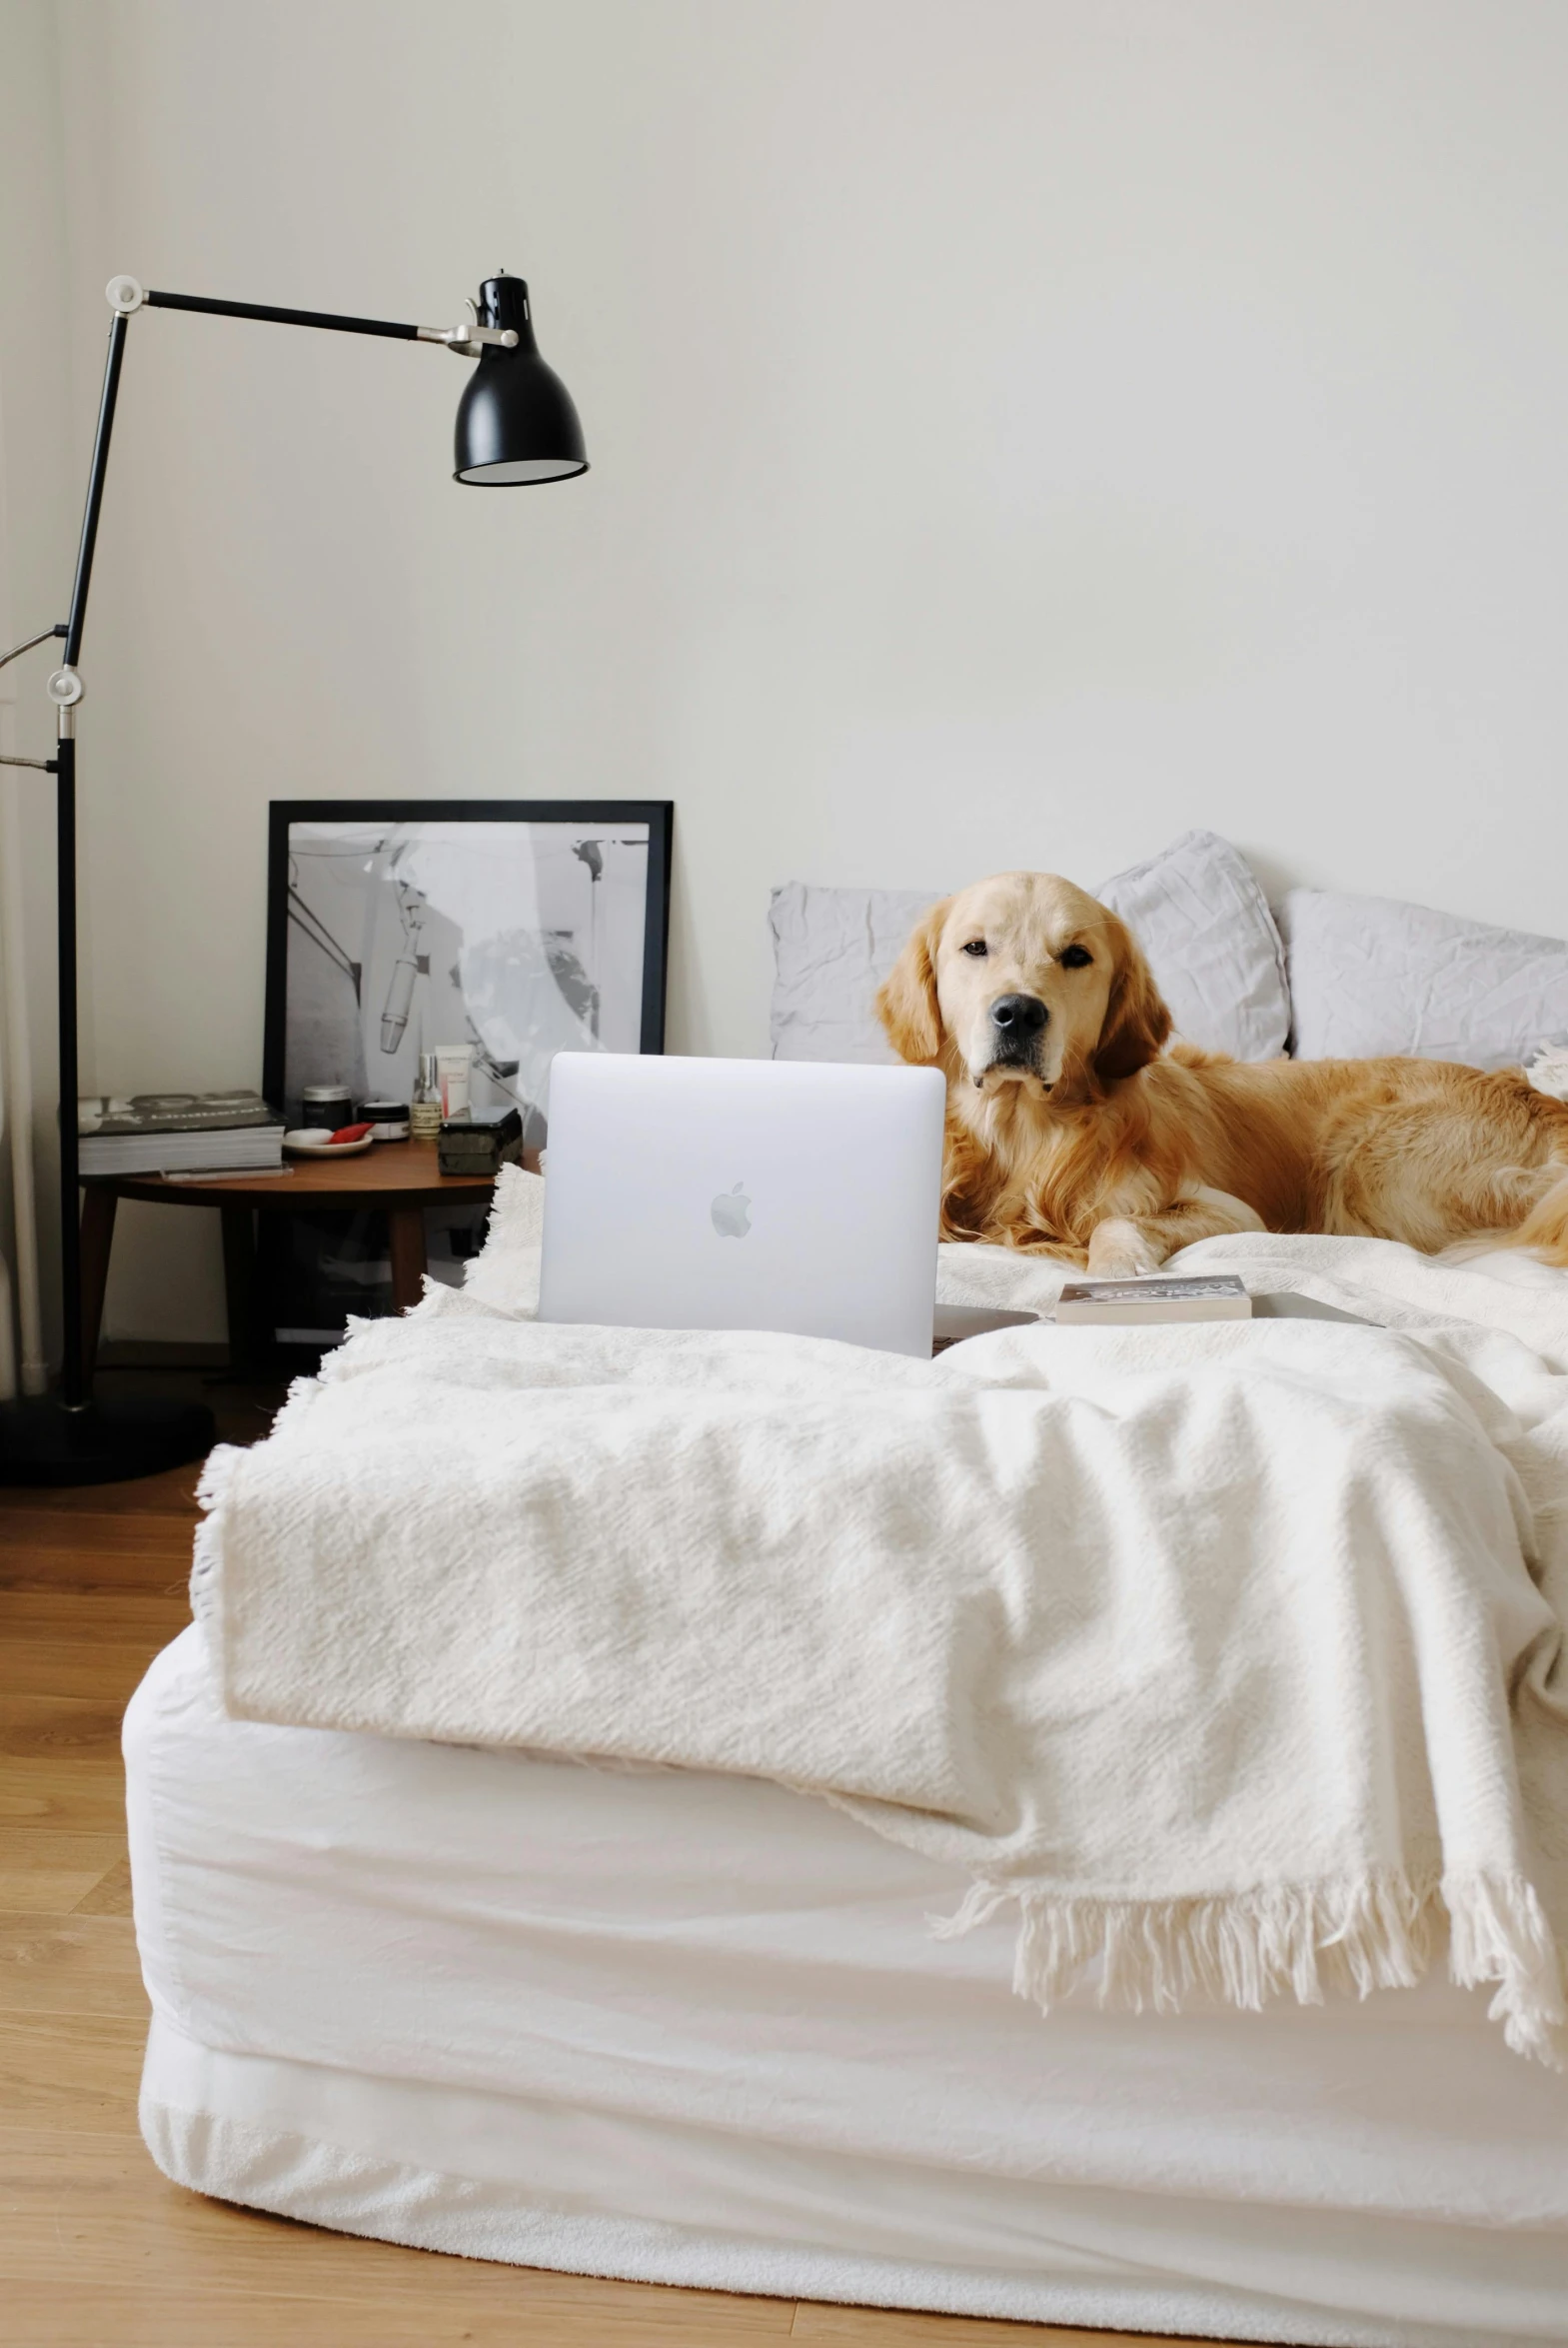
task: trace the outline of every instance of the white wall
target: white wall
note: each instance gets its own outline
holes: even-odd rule
[[[1549,0],[61,0],[76,431],[85,462],[112,270],[171,287],[441,321],[499,264],[530,277],[543,347],[579,399],[595,469],[584,482],[522,496],[460,493],[446,478],[461,365],[438,353],[153,313],[135,320],[88,647],[82,746],[90,912],[89,1072],[105,1088],[255,1080],[261,1054],[265,802],[315,794],[654,795],[679,803],[672,1013],[676,1049],[766,1049],[765,899],[782,877],[935,886],[1020,863],[1094,880],[1200,823],[1236,838],[1266,876],[1360,886],[1558,933],[1568,928],[1562,652],[1568,621],[1568,10]],[[216,1244],[186,1264],[193,1217],[146,1211],[116,1263],[111,1325],[151,1336],[215,1332]]]

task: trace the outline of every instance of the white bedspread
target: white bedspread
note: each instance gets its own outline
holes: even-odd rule
[[[970,1875],[959,1925],[1018,1901],[1017,1988],[1047,2007],[1094,1961],[1107,2002],[1175,2007],[1194,1989],[1241,2004],[1414,1982],[1448,1933],[1454,1978],[1489,1984],[1510,2045],[1549,2060],[1561,2044],[1565,1746],[1560,1614],[1568,1579],[1568,1278],[1444,1270],[1372,1241],[1210,1241],[1189,1259],[1236,1265],[1254,1287],[1303,1286],[1405,1326],[1395,1332],[1280,1321],[1127,1331],[1037,1328],[979,1338],[929,1364],[798,1337],[541,1327],[496,1291],[504,1249],[469,1291],[434,1291],[412,1316],[367,1325],[291,1401],[266,1444],[213,1455],[194,1591],[234,1715],[747,1773],[824,1794],[887,1837]],[[1049,1294],[1058,1268],[974,1248],[949,1252],[947,1288]]]

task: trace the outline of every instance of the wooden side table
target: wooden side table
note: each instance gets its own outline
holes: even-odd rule
[[[225,1281],[231,1360],[254,1362],[261,1353],[260,1308],[251,1217],[254,1212],[312,1211],[327,1207],[383,1211],[388,1215],[394,1307],[401,1312],[419,1300],[427,1264],[424,1206],[441,1199],[487,1203],[495,1187],[492,1176],[444,1175],[438,1172],[436,1144],[412,1142],[377,1144],[371,1151],[337,1160],[287,1159],[292,1174],[239,1176],[209,1181],[173,1181],[150,1175],[93,1176],[84,1180],[81,1231],[83,1353],[90,1376],[97,1349],[117,1206],[122,1197],[164,1204],[219,1208],[222,1216]]]

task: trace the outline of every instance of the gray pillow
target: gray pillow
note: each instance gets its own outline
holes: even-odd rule
[[[1453,1061],[1488,1069],[1520,1064],[1546,1042],[1568,1039],[1568,942],[1495,928],[1399,901],[1295,889],[1277,910],[1285,943],[1294,1021],[1294,1051],[1304,1060],[1402,1055]]]
[[[1216,835],[1192,832],[1150,861],[1117,876],[1095,893],[1130,925],[1147,955],[1181,1036],[1197,1045],[1255,1061],[1282,1053],[1290,1020],[1281,943],[1259,885],[1239,853]],[[773,1058],[887,1063],[894,1058],[874,1014],[874,996],[921,914],[945,893],[835,888],[793,882],[774,891],[770,912],[776,972],[771,1021]]]

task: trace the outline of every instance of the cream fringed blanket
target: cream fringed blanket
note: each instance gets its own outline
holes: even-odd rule
[[[435,1290],[411,1317],[368,1324],[290,1401],[269,1441],[212,1457],[194,1586],[231,1712],[242,1717],[763,1775],[829,1798],[884,1836],[966,1870],[974,1886],[948,1931],[1017,1901],[1016,1988],[1046,2008],[1095,1962],[1106,2001],[1171,2010],[1195,1992],[1239,2005],[1414,1983],[1447,1939],[1456,1978],[1489,1985],[1510,2046],[1549,2061],[1563,2049],[1563,1972],[1549,1915],[1568,1836],[1555,1825],[1568,1726],[1554,1679],[1562,1633],[1539,1577],[1568,1568],[1553,1496],[1568,1491],[1568,1381],[1513,1337],[1439,1330],[1429,1337],[1307,1322],[998,1332],[925,1364],[813,1339],[549,1327],[484,1296]]]

